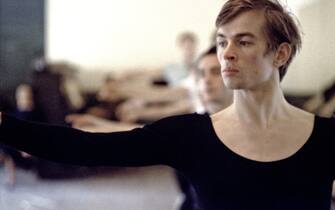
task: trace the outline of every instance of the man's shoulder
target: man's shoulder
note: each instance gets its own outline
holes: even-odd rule
[[[157,129],[171,130],[176,131],[182,131],[195,129],[205,123],[206,123],[206,119],[208,118],[208,114],[204,114],[192,113],[193,114],[188,114],[176,115],[168,117],[163,118],[157,121],[152,123],[145,126],[146,127]]]
[[[315,127],[316,127],[320,128],[324,130],[328,130],[334,133],[335,127],[335,118],[333,117],[325,117],[317,115],[315,117]]]
[[[189,113],[191,114],[187,114],[175,115],[163,118],[155,122],[156,123],[188,123],[192,124],[197,122],[202,121],[208,117],[208,114]]]
[[[164,118],[150,124],[144,125],[143,129],[156,134],[158,136],[164,136],[170,139],[190,139],[195,137],[204,130],[207,122],[206,119],[206,115],[194,113],[193,114],[189,114],[177,115]]]

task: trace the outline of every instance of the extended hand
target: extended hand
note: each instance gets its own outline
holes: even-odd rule
[[[136,127],[139,127],[141,125],[123,123],[112,121],[97,117],[87,114],[71,114],[66,117],[66,121],[72,123],[72,127],[82,130],[86,131],[95,132],[109,132],[124,131],[132,129]]]
[[[70,123],[72,123],[72,127],[79,128],[85,126],[99,126],[103,120],[102,118],[99,118],[92,115],[86,114],[71,114],[66,116],[66,121]]]

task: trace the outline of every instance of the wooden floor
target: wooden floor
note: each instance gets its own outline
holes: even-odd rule
[[[4,173],[3,168],[0,168],[0,209],[3,210],[174,210],[178,209],[178,202],[182,198],[175,180],[174,173],[170,168],[163,166],[154,166],[156,167],[134,168],[127,168],[117,169],[99,176],[91,176],[67,180],[44,180],[38,179],[34,173],[28,171],[18,170],[16,186],[12,189],[6,188],[4,184]]]

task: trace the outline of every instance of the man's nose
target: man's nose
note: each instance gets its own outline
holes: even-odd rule
[[[231,42],[229,43],[228,43],[226,47],[225,47],[223,52],[223,56],[225,60],[232,61],[236,60],[237,57],[236,52],[236,46]]]

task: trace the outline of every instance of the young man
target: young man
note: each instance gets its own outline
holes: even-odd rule
[[[28,123],[3,115],[0,130],[1,142],[40,156],[68,163],[90,165],[119,165],[130,166],[160,164],[170,165],[183,173],[194,186],[201,208],[208,210],[226,209],[235,210],[247,209],[288,210],[326,210],[330,208],[331,187],[335,176],[334,139],[335,120],[315,116],[294,107],[287,103],[280,88],[280,81],[300,45],[300,36],[294,21],[276,0],[228,0],[222,9],[217,19],[217,29],[218,56],[221,66],[222,76],[226,86],[234,90],[234,99],[232,105],[212,116],[194,114],[171,117],[132,131],[103,134],[86,133],[70,129]]]

